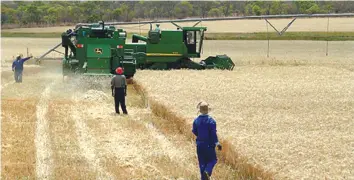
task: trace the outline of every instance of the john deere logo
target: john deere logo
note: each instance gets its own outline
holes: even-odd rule
[[[101,48],[95,48],[94,50],[96,54],[102,54],[103,52]]]

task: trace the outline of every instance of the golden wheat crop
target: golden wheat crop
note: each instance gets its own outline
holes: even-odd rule
[[[173,131],[166,120],[156,117],[147,109],[143,105],[141,97],[130,86],[128,90],[127,103],[129,115],[128,117],[114,115],[113,99],[110,93],[110,78],[71,78],[66,83],[62,82],[61,65],[52,61],[43,63],[41,67],[26,68],[22,84],[13,83],[13,78],[7,74],[3,77],[2,86],[2,148],[2,178],[39,178],[46,175],[55,179],[89,179],[102,178],[125,179],[198,179],[199,175],[194,143]],[[214,175],[218,179],[232,179],[238,174],[223,163],[218,165]]]
[[[328,47],[328,56],[326,56],[326,42],[322,41],[279,41],[275,40],[270,42],[269,51],[269,59],[267,56],[268,41],[235,41],[219,40],[217,41],[206,41],[203,48],[202,59],[212,56],[225,54],[229,56],[237,66],[252,65],[250,66],[259,65],[284,66],[289,65],[293,66],[310,65],[316,65],[333,67],[344,68],[353,71],[354,69],[354,60],[353,62],[354,53],[353,49],[354,45],[354,41],[339,41],[329,42]],[[194,60],[198,61],[201,59],[196,59]]]
[[[208,28],[208,32],[216,33],[225,32],[238,32],[242,33],[249,32],[266,32],[267,30],[266,24],[264,20],[230,20],[226,21],[222,21],[212,22],[212,21],[200,23],[198,26],[205,26]],[[316,18],[310,19],[302,18],[298,18],[292,25],[288,30],[289,31],[297,32],[316,31],[327,31],[327,24],[328,18]],[[333,32],[334,31],[344,32],[345,31],[353,31],[354,27],[353,22],[354,18],[330,18],[329,27],[329,31]],[[62,32],[75,27],[68,26],[64,27],[59,27],[37,28],[29,28],[7,29],[1,31],[8,32],[21,32],[36,33],[41,32],[43,33]],[[125,29],[128,32],[147,32],[149,29],[149,25],[137,25],[122,25],[117,27]],[[273,20],[268,20],[280,31],[293,19],[275,19]],[[161,26],[162,29],[176,29],[176,27],[170,23],[162,23]],[[197,22],[187,22],[183,23],[178,23],[179,25],[184,26],[192,26]],[[269,25],[269,31],[274,31]]]
[[[353,72],[346,69],[316,66],[261,66],[257,67],[237,67],[233,72],[212,70],[202,71],[179,70],[173,71],[139,71],[135,78],[138,82],[146,88],[151,99],[161,102],[178,115],[190,119],[187,123],[191,124],[197,113],[196,104],[203,99],[212,105],[212,116],[216,118],[219,135],[232,143],[240,153],[248,158],[249,162],[263,166],[265,170],[269,170],[276,173],[276,177],[280,179],[300,179],[304,178],[315,179],[343,179],[354,176],[353,172],[354,156],[350,142],[354,140],[352,135],[353,131],[354,106],[353,95],[354,84],[353,80],[354,76]]]
[[[48,174],[54,178],[63,178],[62,174],[71,179],[88,179],[98,177],[119,177],[125,179],[169,179],[173,178],[198,179],[198,169],[194,142],[180,133],[182,127],[189,127],[182,130],[190,133],[190,124],[196,115],[195,105],[200,99],[208,100],[213,107],[212,115],[216,118],[220,137],[232,143],[232,147],[250,163],[263,165],[263,169],[276,173],[276,177],[294,179],[307,178],[314,179],[352,177],[353,155],[349,142],[353,141],[352,135],[353,129],[353,74],[354,66],[352,42],[329,42],[329,56],[325,57],[325,42],[293,41],[270,41],[270,58],[266,58],[267,41],[205,41],[203,59],[209,55],[228,54],[237,65],[233,72],[225,71],[138,71],[135,78],[148,92],[149,98],[162,103],[165,107],[160,106],[160,114],[167,107],[181,117],[190,119],[185,125],[180,127],[166,119],[157,117],[149,110],[144,108],[142,100],[133,87],[128,89],[127,103],[130,117],[114,116],[113,101],[109,91],[109,78],[97,79],[74,78],[62,84],[61,62],[45,61],[39,66],[25,64],[25,70],[22,84],[13,84],[13,75],[8,66],[2,67],[2,115],[3,119],[2,130],[2,172],[7,172],[3,177],[12,178],[16,175],[34,178],[38,175]],[[30,46],[29,52],[37,56],[57,43],[61,39],[32,39],[2,38],[2,62],[6,56],[12,61],[12,54],[25,53],[25,47]],[[234,179],[246,173],[236,172],[221,159],[213,176],[217,179]],[[41,130],[35,125],[43,121],[45,125]],[[37,141],[41,139],[51,145],[45,146]],[[16,142],[24,142],[23,145],[31,144],[24,148]],[[226,157],[233,158],[235,154],[230,152]],[[23,122],[23,118],[28,118],[28,122]],[[26,134],[18,134],[21,130]]]

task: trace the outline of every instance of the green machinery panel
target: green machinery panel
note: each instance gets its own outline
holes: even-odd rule
[[[203,43],[204,31],[206,31],[206,27],[180,27],[176,30],[161,30],[157,27],[154,31],[150,26],[148,37],[134,34],[132,38],[132,43],[126,43],[127,33],[122,29],[117,29],[113,26],[105,26],[103,21],[96,24],[77,26],[75,33],[75,39],[74,43],[76,47],[76,55],[70,55],[69,59],[64,59],[63,64],[65,75],[70,71],[82,73],[89,75],[115,74],[116,67],[124,67],[124,73],[128,78],[134,76],[137,68],[144,69],[169,69],[180,68],[203,69],[209,68],[228,69],[233,69],[234,64],[228,56],[220,56],[210,57],[198,63],[189,58],[200,57],[200,53]],[[139,40],[146,43],[138,43]]]
[[[110,44],[88,44],[87,47],[87,72],[92,73],[110,73],[111,71],[111,65],[110,61],[111,57],[111,51]]]
[[[187,56],[187,50],[182,40],[183,38],[183,32],[181,31],[177,31],[163,30],[165,31],[161,31],[161,39],[158,44],[148,43],[147,42],[146,53],[147,58],[146,61],[148,63],[154,62],[159,63],[174,62],[181,58],[185,56]]]

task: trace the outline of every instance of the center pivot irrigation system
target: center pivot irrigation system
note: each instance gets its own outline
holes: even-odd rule
[[[204,33],[207,31],[207,27],[196,27],[200,22],[205,21],[239,20],[244,19],[263,19],[277,32],[279,36],[283,35],[286,31],[297,18],[344,17],[354,17],[354,13],[346,13],[344,14],[316,14],[310,15],[306,14],[290,15],[245,16],[241,17],[209,18],[197,18],[173,20],[146,21],[140,22],[112,22],[106,23],[102,22],[90,24],[82,23],[77,24],[72,34],[66,36],[71,40],[67,42],[70,49],[69,57],[63,57],[63,70],[64,76],[72,74],[97,75],[114,75],[116,67],[123,67],[125,75],[129,78],[133,77],[137,69],[154,69],[158,70],[177,69],[185,68],[190,69],[209,69],[213,68],[231,70],[236,66],[228,55],[221,55],[211,56],[199,62],[195,62],[190,58],[200,58],[203,46]],[[150,29],[147,37],[136,34],[133,34],[131,43],[126,42],[127,36],[127,32],[122,29],[114,27],[117,25],[131,25],[133,24],[150,24]],[[284,19],[287,18],[294,18],[280,33],[267,19]],[[161,30],[158,23],[171,23],[175,25],[177,29],[171,30]],[[65,40],[52,48],[37,59],[39,63],[45,56],[54,51],[59,52],[56,50]],[[196,22],[192,27],[182,27],[177,24],[179,22]],[[152,28],[152,23],[156,23],[156,29]]]

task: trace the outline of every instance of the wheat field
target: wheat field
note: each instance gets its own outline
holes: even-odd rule
[[[219,135],[233,144],[236,149],[252,164],[259,165],[267,171],[274,172],[275,179],[354,179],[353,169],[354,159],[353,143],[354,121],[354,80],[354,59],[353,42],[335,42],[330,45],[331,49],[330,56],[326,57],[320,42],[298,41],[291,42],[287,41],[273,42],[270,59],[265,56],[266,50],[262,41],[247,41],[241,42],[223,41],[221,48],[210,47],[206,42],[205,51],[209,55],[218,53],[222,50],[232,57],[236,65],[233,71],[208,70],[204,71],[179,70],[169,71],[139,71],[135,78],[146,90],[151,100],[159,102],[170,109],[174,113],[186,119],[186,123],[191,124],[196,115],[196,104],[204,99],[211,104],[212,110],[211,114],[217,121]]]
[[[237,33],[262,32],[266,32],[267,30],[266,24],[264,20],[228,20],[224,21],[214,21],[202,22],[197,26],[205,26],[208,28],[207,32],[214,33],[220,33],[224,32]],[[323,32],[327,31],[327,26],[328,18],[298,18],[291,26],[287,31],[292,32]],[[337,31],[342,32],[348,32],[353,31],[354,27],[353,22],[354,22],[354,18],[330,18],[329,23],[329,31],[333,32]],[[36,33],[40,32],[45,33],[60,33],[70,29],[74,28],[74,26],[65,26],[61,27],[35,28],[29,28],[7,29],[1,31],[8,32],[17,32]],[[133,32],[137,33],[142,32],[147,32],[149,29],[149,25],[140,25],[122,25],[117,27],[125,29],[128,32]],[[271,19],[270,22],[280,31],[293,19]],[[162,29],[176,29],[176,27],[170,23],[162,23],[161,26]],[[183,23],[177,23],[181,26],[192,26],[197,22],[185,22]],[[269,25],[269,31],[274,31]]]
[[[155,116],[144,106],[144,102],[132,86],[128,87],[127,103],[129,116],[118,116],[114,114],[113,99],[110,92],[110,78],[93,78],[75,77],[63,82],[60,62],[52,61],[44,62],[39,66],[25,66],[24,76],[22,84],[13,83],[13,74],[8,71],[2,71],[1,113],[2,117],[1,131],[2,135],[1,148],[1,173],[2,179],[39,179],[47,177],[55,179],[193,179],[199,178],[195,146],[194,142],[179,134],[169,125],[168,121]],[[219,179],[234,179],[238,177],[237,172],[224,164],[218,163],[215,172],[215,177]]]
[[[205,71],[182,70],[178,71],[138,71],[134,79],[146,89],[149,99],[157,101],[179,116],[187,119],[185,123],[187,128],[197,115],[196,104],[201,100],[206,100],[213,106],[211,115],[217,119],[219,136],[230,143],[251,164],[260,166],[273,174],[275,179],[350,179],[354,176],[352,171],[354,155],[352,149],[353,135],[353,75],[354,65],[353,42],[329,42],[329,56],[325,56],[326,46],[325,42],[299,41],[270,41],[270,57],[267,59],[267,41],[205,41],[203,59],[210,55],[228,54],[236,64],[234,71],[209,70]],[[74,78],[67,82],[63,83],[60,61],[45,61],[41,66],[33,65],[33,59],[26,63],[22,85],[13,83],[13,74],[8,67],[13,55],[19,53],[26,54],[26,47],[30,46],[29,51],[36,57],[55,45],[61,39],[15,38],[2,38],[1,106],[2,122],[1,126],[2,140],[2,178],[10,179],[27,177],[31,179],[47,176],[57,179],[97,179],[199,179],[194,141],[179,133],[174,124],[163,118],[156,116],[145,104],[144,100],[133,86],[129,86],[127,100],[129,116],[114,116],[113,100],[110,94],[109,78],[98,79]],[[215,169],[214,179],[248,179],[243,173],[220,160]],[[54,53],[51,57],[61,57],[59,53]]]
[[[264,67],[238,67],[232,72],[212,71],[189,71],[185,70],[164,72],[152,71],[140,71],[136,77],[137,81],[146,88],[150,98],[162,103],[178,115],[187,118],[187,123],[191,124],[196,115],[196,104],[204,99],[211,104],[212,111],[211,115],[216,118],[219,135],[232,143],[243,156],[247,157],[250,162],[256,165],[260,165],[266,170],[276,173],[276,179],[352,179],[354,175],[352,171],[354,162],[353,146],[354,108],[353,92],[354,86],[353,80],[354,76],[353,71],[328,67],[314,66],[268,66]]]

